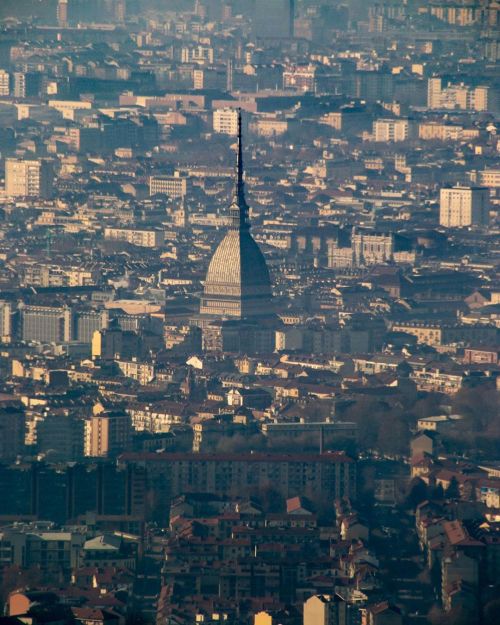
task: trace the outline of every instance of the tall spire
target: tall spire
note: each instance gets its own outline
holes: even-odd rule
[[[238,109],[237,144],[237,157],[235,183],[234,193],[232,203],[230,209],[231,223],[231,227],[240,229],[249,228],[248,215],[248,206],[246,202],[244,189],[243,168],[242,128],[242,124],[241,109]]]

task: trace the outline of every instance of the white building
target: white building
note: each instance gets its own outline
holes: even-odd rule
[[[459,186],[451,188],[442,188],[440,194],[440,225],[448,228],[474,226],[482,226],[487,225],[489,218],[489,189],[482,187],[462,187]]]
[[[0,96],[8,96],[10,93],[10,77],[9,73],[4,70],[0,69]]]
[[[374,122],[373,127],[374,140],[378,142],[396,142],[405,141],[410,138],[410,121],[407,119],[379,119]]]
[[[82,111],[91,111],[92,107],[92,102],[79,100],[49,100],[48,106],[56,110],[61,114],[64,119],[75,120],[75,113]]]
[[[164,231],[151,229],[149,230],[143,230],[120,228],[105,228],[104,233],[104,239],[123,241],[139,247],[156,248],[163,246],[165,239],[165,235]]]
[[[448,84],[443,88],[442,79],[438,77],[428,79],[427,102],[428,109],[455,109],[481,111],[487,111],[489,107],[489,87],[482,85],[475,87],[469,87],[463,83],[455,84]]]
[[[0,301],[0,340],[4,342],[10,342],[12,335],[12,316],[13,312],[11,303],[7,301]]]
[[[486,169],[478,172],[478,183],[482,186],[492,188],[500,188],[500,168],[492,169]]]
[[[223,109],[216,109],[213,113],[213,128],[214,132],[233,136],[237,136],[238,130],[238,109],[225,108]]]
[[[5,191],[7,196],[14,197],[25,197],[48,198],[52,195],[53,187],[53,173],[51,163],[43,159],[31,160],[8,158],[5,164]]]
[[[442,81],[440,77],[429,78],[427,85],[427,104],[428,108],[433,109],[441,108],[441,101]]]
[[[171,198],[177,198],[186,196],[189,186],[188,178],[179,175],[169,176],[159,175],[161,176],[151,176],[149,181],[150,193],[150,197],[159,194],[168,196]]]

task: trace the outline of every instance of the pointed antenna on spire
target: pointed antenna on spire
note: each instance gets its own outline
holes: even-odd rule
[[[242,124],[241,107],[238,110],[237,135],[237,196],[239,200],[243,191],[243,166],[242,143]]]
[[[248,206],[246,202],[244,190],[243,163],[242,130],[242,123],[241,108],[239,108],[237,122],[237,152],[236,175],[234,197],[230,211],[232,219],[232,223],[233,227],[242,228],[248,228]]]

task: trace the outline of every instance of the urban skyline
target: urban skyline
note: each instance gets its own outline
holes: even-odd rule
[[[0,4],[0,625],[497,625],[500,611],[500,4],[493,0],[4,0]]]

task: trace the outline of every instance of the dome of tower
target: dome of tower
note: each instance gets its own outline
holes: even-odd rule
[[[248,230],[229,230],[218,246],[211,260],[206,277],[204,294],[221,293],[220,288],[224,287],[224,294],[237,296],[246,295],[265,295],[270,297],[271,291],[269,272],[262,252]]]

